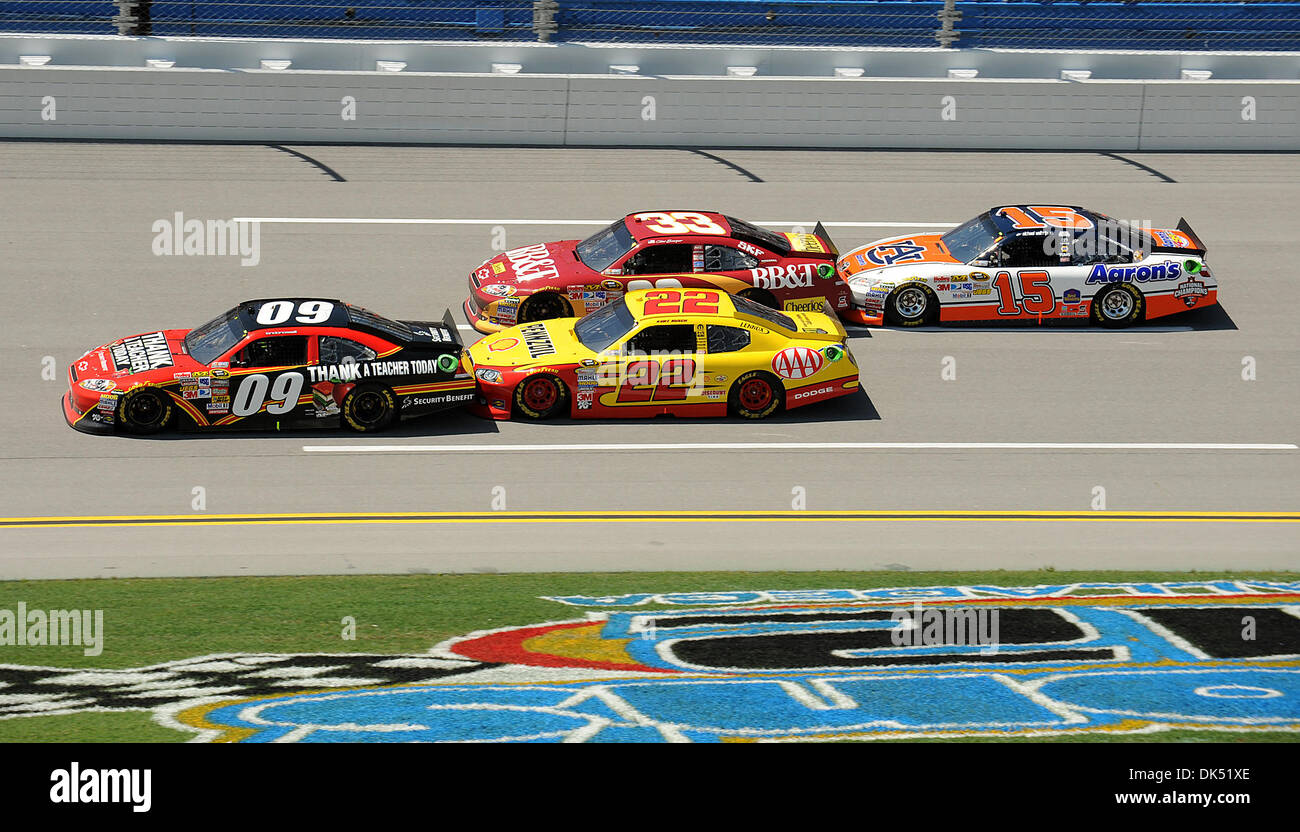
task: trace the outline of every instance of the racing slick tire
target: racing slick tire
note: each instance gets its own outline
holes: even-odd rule
[[[733,414],[742,418],[754,420],[763,419],[777,411],[783,403],[785,388],[769,374],[762,371],[752,371],[742,374],[732,385],[728,398],[729,411]]]
[[[739,292],[738,296],[770,308],[780,310],[780,305],[776,298],[770,291],[755,287],[745,289]]]
[[[130,433],[144,435],[158,433],[170,423],[173,415],[173,407],[165,393],[150,387],[140,387],[128,392],[119,403],[118,418],[123,429]]]
[[[521,324],[558,318],[573,317],[573,311],[566,298],[554,292],[543,292],[524,299],[519,308],[517,322]]]
[[[919,326],[929,323],[937,314],[938,302],[932,291],[926,286],[915,283],[909,283],[894,289],[885,300],[884,313],[886,322],[892,325],[908,327]]]
[[[395,396],[389,388],[373,384],[362,384],[349,391],[341,406],[343,424],[355,431],[365,433],[382,431],[396,420],[397,408]]]
[[[1101,326],[1109,328],[1120,328],[1127,327],[1141,320],[1144,312],[1144,298],[1139,290],[1127,283],[1111,284],[1099,291],[1093,299],[1091,311],[1094,322]]]
[[[527,377],[515,387],[513,394],[514,411],[531,420],[543,420],[565,412],[569,396],[567,387],[560,379],[552,375],[539,373]]]

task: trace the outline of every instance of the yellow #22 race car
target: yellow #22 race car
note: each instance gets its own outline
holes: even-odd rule
[[[652,289],[634,291],[583,319],[554,319],[518,325],[480,340],[468,350],[480,392],[473,409],[481,415],[502,420],[515,414],[535,420],[563,414],[579,418],[632,418],[667,414],[708,417],[730,414],[758,420],[778,411],[850,394],[859,388],[858,366],[846,343],[846,331],[833,315],[822,312],[781,312],[714,289]]]

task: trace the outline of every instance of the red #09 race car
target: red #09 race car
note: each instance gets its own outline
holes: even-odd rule
[[[586,239],[543,243],[513,249],[484,262],[469,275],[470,294],[463,307],[469,323],[486,334],[517,324],[563,317],[580,317],[600,309],[629,291],[654,288],[716,288],[777,309],[820,312],[827,301],[835,311],[849,309],[850,289],[834,275],[837,250],[820,222],[812,234],[778,233],[716,212],[668,211],[630,214]]]
[[[782,312],[717,290],[691,289],[634,290],[581,320],[561,319],[527,323],[484,338],[469,348],[471,365],[479,382],[480,397],[471,410],[489,418],[506,419],[514,415],[535,420],[563,414],[577,418],[625,418],[664,415],[711,417],[730,414],[757,420],[779,411],[851,394],[859,389],[859,373],[842,325],[830,312]]]
[[[163,330],[122,338],[87,352],[68,368],[70,390],[63,398],[64,417],[72,427],[85,432],[153,434],[173,424],[186,429],[269,429],[346,426],[361,432],[378,431],[401,419],[461,406],[474,399],[474,383],[449,309],[442,322],[393,321],[339,300],[284,298],[246,301],[197,328]]]
[[[1116,220],[1077,206],[1043,205],[1009,205],[996,207],[943,234],[916,234],[880,240],[844,254],[836,267],[853,292],[853,309],[844,317],[861,323],[906,326],[951,322],[1073,319],[1115,328],[1217,303],[1217,285],[1205,260],[1206,247],[1184,219],[1173,229],[1153,229],[1143,223]]]

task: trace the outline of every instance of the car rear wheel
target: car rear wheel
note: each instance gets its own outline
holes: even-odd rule
[[[567,300],[560,295],[552,292],[546,292],[530,296],[521,303],[517,319],[520,324],[525,323],[573,316],[573,312]]]
[[[1142,319],[1144,299],[1140,291],[1129,284],[1117,283],[1108,286],[1097,293],[1092,302],[1092,316],[1094,321],[1101,326],[1111,328],[1124,328]]]
[[[738,293],[738,296],[755,302],[773,309],[780,309],[778,301],[770,291],[756,287],[745,289]]]
[[[563,382],[557,377],[546,374],[536,374],[526,378],[515,387],[513,398],[516,412],[527,418],[535,420],[543,420],[561,413],[567,405],[568,391]]]
[[[885,304],[885,316],[888,323],[899,326],[918,326],[928,323],[935,313],[938,305],[937,300],[928,288],[919,284],[908,284],[894,290],[888,297]]]
[[[734,415],[747,419],[762,419],[777,411],[783,402],[783,387],[768,374],[760,371],[753,371],[740,376],[732,386],[729,395],[729,409]]]
[[[148,387],[141,387],[127,393],[119,405],[118,417],[123,428],[129,432],[137,434],[153,434],[159,432],[170,422],[172,415],[172,404],[164,393],[156,389]]]
[[[377,385],[360,385],[349,392],[341,407],[344,423],[357,432],[377,432],[389,426],[394,420],[397,410],[395,396],[388,388]]]

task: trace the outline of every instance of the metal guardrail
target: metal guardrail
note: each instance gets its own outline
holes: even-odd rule
[[[333,38],[363,40],[548,41],[643,44],[780,45],[911,47],[1300,51],[1300,2],[1265,0],[1250,2],[1184,2],[1180,0],[1010,0],[724,0],[705,4],[695,0],[337,0],[318,4],[291,0],[0,0],[0,32],[264,38]]]

